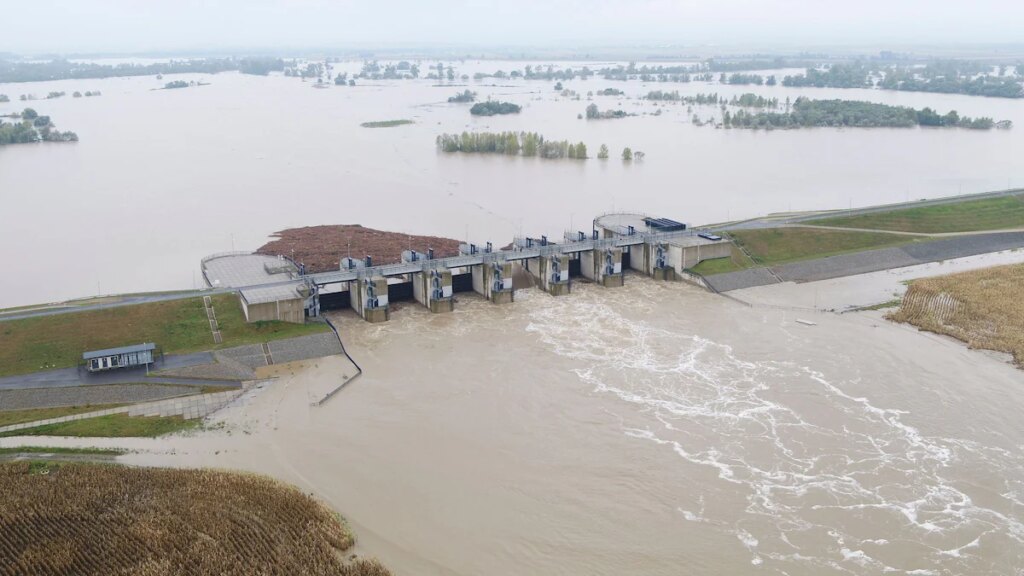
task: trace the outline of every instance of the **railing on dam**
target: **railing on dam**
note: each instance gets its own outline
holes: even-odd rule
[[[606,238],[588,238],[568,243],[540,245],[536,240],[531,244],[522,239],[516,239],[513,249],[496,251],[434,259],[427,259],[401,263],[310,274],[305,277],[317,285],[324,285],[354,281],[362,278],[384,276],[394,276],[443,269],[451,269],[493,263],[516,261],[562,254],[570,254],[613,247],[626,247],[648,243],[658,243],[698,234],[694,229],[681,231],[655,233],[638,231],[631,235]]]

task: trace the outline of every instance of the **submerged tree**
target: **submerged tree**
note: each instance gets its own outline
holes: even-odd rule
[[[609,155],[609,149],[605,144],[601,144],[597,157],[599,159],[608,159]]]
[[[625,147],[622,153],[622,157],[623,161],[633,161],[633,153],[630,147]]]

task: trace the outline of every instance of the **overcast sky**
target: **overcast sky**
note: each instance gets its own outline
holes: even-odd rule
[[[59,52],[111,52],[324,47],[362,45],[369,47],[413,43],[536,46],[612,45],[660,43],[691,46],[704,44],[733,45],[835,46],[842,44],[936,44],[1024,42],[1024,0],[589,0],[0,0],[0,51],[20,53]]]

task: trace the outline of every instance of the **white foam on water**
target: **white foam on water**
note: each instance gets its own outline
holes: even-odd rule
[[[904,421],[907,410],[877,406],[867,395],[847,393],[848,389],[865,389],[855,380],[844,381],[813,368],[780,361],[743,359],[728,345],[682,329],[673,332],[622,316],[615,307],[630,304],[606,292],[599,298],[579,290],[573,298],[549,299],[530,309],[528,330],[559,356],[582,361],[575,374],[598,393],[609,394],[631,405],[648,423],[643,426],[622,424],[625,435],[660,445],[691,464],[715,470],[719,481],[746,498],[743,518],[710,517],[701,502],[701,514],[692,513],[693,501],[676,507],[685,521],[702,521],[735,535],[758,565],[767,557],[774,561],[848,572],[983,573],[993,566],[976,553],[990,534],[1024,545],[1024,526],[1019,517],[977,504],[956,486],[948,473],[952,467],[978,466],[1007,477],[1007,495],[1021,491],[1024,460],[1018,455],[963,439],[928,437]],[[935,551],[915,564],[915,572],[890,566],[862,549],[866,543],[874,555],[909,540]],[[787,401],[800,395],[816,397],[833,417],[823,418]],[[828,546],[796,546],[786,533],[813,533],[833,543]],[[871,537],[853,536],[853,528],[869,516],[885,527]],[[744,519],[770,518],[776,530],[752,534],[754,524]],[[775,547],[795,549],[792,553],[757,552],[765,540]],[[968,545],[944,550],[936,542],[971,539]],[[1024,563],[1024,547],[1018,546],[1014,554]],[[643,284],[641,292],[656,289]]]

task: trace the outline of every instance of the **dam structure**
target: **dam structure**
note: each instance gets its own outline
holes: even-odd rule
[[[456,293],[474,291],[497,305],[514,302],[513,276],[527,274],[536,286],[554,296],[570,295],[574,279],[581,278],[609,288],[623,287],[625,270],[637,271],[661,280],[676,280],[687,276],[685,270],[704,260],[731,256],[731,242],[718,236],[695,230],[677,221],[638,214],[606,214],[594,219],[591,231],[568,231],[557,244],[547,238],[517,237],[508,248],[496,250],[489,241],[485,245],[461,244],[458,256],[435,258],[432,251],[404,250],[398,263],[375,265],[372,259],[339,258],[338,270],[306,274],[303,266],[283,256],[242,253],[217,254],[202,260],[203,277],[209,287],[237,289],[248,322],[264,320],[302,321],[293,312],[298,306],[305,310],[304,316],[318,316],[321,310],[351,308],[368,322],[382,322],[390,319],[390,306],[393,301],[415,300],[436,314],[454,311]]]

